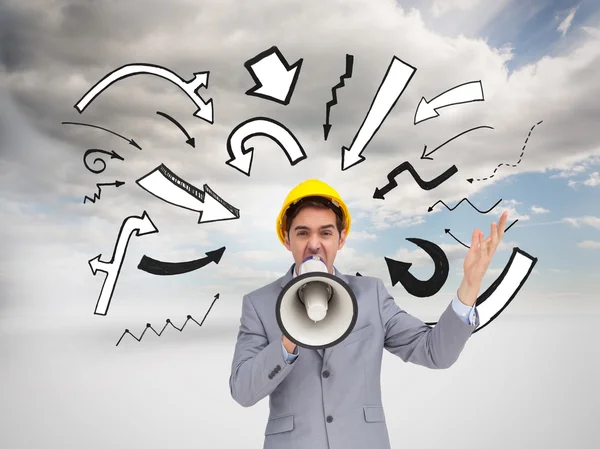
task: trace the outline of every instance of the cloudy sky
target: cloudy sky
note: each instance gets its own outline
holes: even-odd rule
[[[222,342],[235,342],[242,295],[282,276],[293,260],[275,236],[275,220],[287,192],[305,178],[320,178],[335,187],[351,208],[353,224],[346,247],[337,255],[336,267],[346,273],[380,277],[401,306],[424,320],[436,320],[461,283],[463,258],[475,227],[488,234],[490,225],[506,209],[511,224],[484,281],[484,289],[499,275],[516,246],[539,260],[521,292],[497,321],[531,317],[599,314],[597,273],[600,268],[600,107],[597,100],[600,94],[600,8],[592,1],[441,0],[397,2],[380,0],[294,1],[155,1],[93,2],[89,1],[6,0],[0,1],[0,208],[2,257],[0,261],[0,319],[6,336],[52,333],[77,336],[96,347],[113,346],[125,327],[139,334],[147,322],[163,324],[166,317],[181,325],[188,313],[200,320],[218,292],[220,296],[208,318]],[[205,184],[240,211],[240,219],[198,224],[198,213],[169,205],[140,188],[135,181],[162,164],[198,189]],[[394,56],[417,69],[408,86],[364,151],[366,161],[342,172],[341,148],[351,144]],[[283,151],[269,137],[255,137],[246,144],[255,148],[250,177],[228,166],[227,137],[240,122],[257,117],[271,117],[287,127],[306,150],[307,158],[292,167]],[[165,67],[187,81],[197,72],[209,72],[208,87],[199,90],[202,99],[214,102],[213,124],[192,115],[197,108],[180,88],[162,78],[140,74],[117,81],[95,98],[81,114],[73,107],[89,89],[111,71],[131,62]],[[283,105],[244,93],[255,85],[243,62],[276,44],[289,64],[304,59],[290,104]],[[123,221],[146,211],[160,232],[130,239],[107,316],[92,314],[106,274],[93,275],[87,262],[98,255],[109,262]],[[424,280],[434,272],[428,254],[405,239],[413,237],[429,240],[442,247],[450,262],[450,277],[437,295],[424,299],[411,297],[400,284],[392,286],[384,257],[412,263],[411,273]],[[484,100],[440,109],[438,117],[414,125],[415,111],[422,97],[429,100],[454,87],[470,81],[482,81]],[[221,262],[181,276],[154,276],[137,269],[141,256],[172,262],[196,259],[225,245]],[[398,184],[383,200],[373,199],[374,188],[385,186],[390,170],[408,160],[424,180],[431,180],[455,164],[458,172],[433,190],[423,191],[406,171],[395,178]],[[331,108],[331,133],[324,141],[325,106],[344,71],[346,54],[354,56],[353,74],[337,92],[338,104]],[[117,152],[123,160],[106,158],[106,169],[94,174],[84,166],[84,153],[91,148]],[[143,150],[102,129],[62,124],[65,120],[93,124],[135,140]],[[420,159],[424,146],[432,150],[465,130],[485,125],[442,146],[427,160]],[[156,111],[173,116],[195,140],[195,148],[186,144],[184,133]],[[118,188],[106,186],[96,203],[82,201],[97,192],[96,183],[125,182]],[[481,214],[464,201],[452,211],[439,203],[428,213],[428,208],[440,200],[452,208],[465,197],[482,211],[502,202],[487,214]],[[7,343],[6,354],[17,354]]]

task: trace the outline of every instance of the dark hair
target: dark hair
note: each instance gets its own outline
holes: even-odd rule
[[[287,233],[289,234],[293,220],[304,207],[312,207],[320,209],[330,209],[336,214],[336,226],[340,235],[346,224],[344,217],[343,212],[339,206],[337,206],[328,199],[320,196],[309,196],[301,199],[288,208],[285,215],[285,225]]]

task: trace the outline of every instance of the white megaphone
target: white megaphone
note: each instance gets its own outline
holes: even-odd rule
[[[300,266],[298,275],[283,288],[276,303],[276,319],[281,330],[286,337],[298,346],[314,349],[321,349],[333,346],[344,340],[353,329],[356,323],[358,310],[356,297],[348,285],[338,277],[328,273],[326,263],[318,256],[311,256],[304,260]]]

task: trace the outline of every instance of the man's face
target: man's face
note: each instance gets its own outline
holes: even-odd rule
[[[324,209],[309,207],[307,206],[300,211],[293,220],[289,232],[285,234],[285,247],[292,252],[297,270],[305,258],[314,255],[318,255],[326,263],[329,273],[333,273],[333,265],[338,250],[342,249],[345,243],[346,235],[346,229],[342,230],[341,236],[336,227],[336,214],[330,209]]]

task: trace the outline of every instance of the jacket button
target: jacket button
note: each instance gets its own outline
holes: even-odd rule
[[[327,416],[326,420],[329,424],[330,423],[333,421],[333,417],[331,416]]]
[[[324,378],[328,378],[330,376],[330,372],[326,370],[327,371],[324,371],[322,375],[323,375]]]

